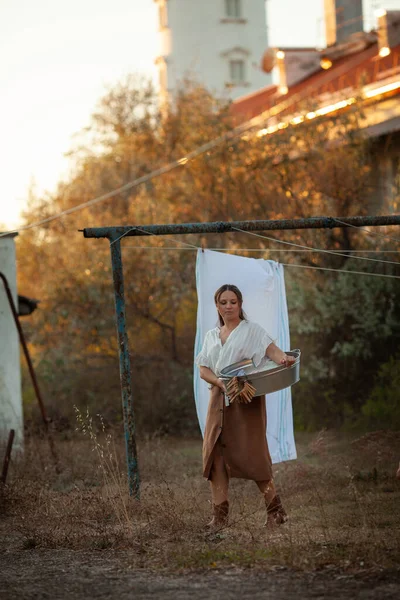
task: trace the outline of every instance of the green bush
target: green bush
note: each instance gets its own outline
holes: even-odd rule
[[[367,401],[362,407],[362,419],[367,427],[375,429],[387,428],[396,429],[400,429],[400,353],[396,356],[391,358],[385,363],[380,366],[376,379],[375,384]]]

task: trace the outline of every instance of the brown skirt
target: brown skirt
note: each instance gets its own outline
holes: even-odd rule
[[[272,463],[266,437],[266,411],[265,396],[254,397],[250,404],[234,403],[225,407],[224,395],[218,386],[214,386],[211,391],[203,444],[203,476],[209,480],[215,452],[221,452],[229,477],[248,479],[256,481],[264,481],[272,479]]]

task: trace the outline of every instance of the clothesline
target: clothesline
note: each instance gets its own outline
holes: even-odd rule
[[[334,272],[341,273],[346,273],[369,276],[388,278],[396,279],[400,279],[400,276],[394,275],[350,270],[329,268],[325,267],[320,267],[308,265],[300,265],[292,263],[279,263],[286,267],[290,267]],[[187,248],[169,247],[165,248],[161,247],[143,246],[142,247],[136,246],[124,246],[124,248],[133,249],[155,249],[162,250],[166,249],[171,250],[201,250],[202,248],[194,246]],[[230,248],[220,249],[222,248],[214,249],[208,249],[223,252],[231,252]],[[396,264],[400,265],[400,262],[386,261],[381,262],[391,262],[391,264]],[[234,251],[243,251],[247,249],[236,249]],[[259,251],[268,252],[268,248],[264,250],[260,249]],[[257,250],[259,249],[248,249],[250,251]],[[311,251],[318,251],[320,250],[314,249]]]
[[[338,269],[323,267],[319,267],[306,265],[302,265],[287,263],[279,263],[284,266],[289,267],[296,267],[298,268],[309,269],[325,271],[329,271],[341,273],[348,273],[360,275],[364,275],[378,277],[397,279],[400,279],[400,276],[386,274],[374,273],[359,271],[350,270]]]
[[[248,234],[262,239],[266,239],[273,242],[308,250],[315,250],[324,253],[330,254],[334,254],[338,256],[343,256],[347,258],[349,256],[343,252],[346,251],[334,251],[325,249],[321,249],[282,240],[263,234],[247,231],[235,227],[231,227],[236,231]],[[398,264],[398,262],[391,261],[366,257],[355,256],[354,258],[358,260],[368,261],[375,262],[391,264]]]
[[[334,218],[335,221],[341,224],[347,224],[345,225],[364,232],[370,235],[389,239],[393,241],[400,242],[400,239],[398,238],[393,237],[386,234],[382,234],[375,231],[372,231],[364,227],[357,227],[348,223],[346,223],[338,218]]]
[[[349,255],[342,251],[321,249],[277,239],[269,236],[247,231],[237,228],[232,228],[236,231],[257,237],[263,239],[267,239],[274,242],[296,247],[302,251],[307,251],[327,253],[332,255],[348,257]],[[396,279],[400,279],[400,276],[394,275],[350,270],[338,269],[305,265],[301,265],[290,263],[280,263],[284,266],[290,267],[342,273],[349,273],[361,275]],[[187,247],[181,248],[165,247],[160,249],[172,249],[170,250],[184,249],[201,250],[199,247],[176,238],[169,238]],[[399,261],[391,261],[366,257],[354,256],[352,257],[356,259],[388,264],[399,265]],[[131,231],[139,228],[133,227],[111,243],[114,243],[127,235]],[[273,249],[247,249],[251,251],[273,252]],[[239,251],[239,249],[224,249],[218,248],[217,251],[225,252],[234,251]],[[124,248],[138,249],[138,246],[134,246],[124,245]],[[155,237],[155,234],[141,230],[142,232]],[[370,230],[362,229],[363,232],[369,233]],[[157,248],[148,246],[147,248]],[[245,252],[245,249],[240,250]]]
[[[257,135],[257,132],[252,133],[251,131],[264,126],[271,117],[276,117],[301,99],[307,98],[307,88],[281,101],[260,114],[246,121],[217,137],[199,146],[185,155],[178,159],[173,160],[161,167],[150,172],[106,193],[59,212],[59,213],[30,224],[24,225],[10,231],[0,233],[0,238],[13,233],[18,233],[35,228],[49,223],[114,197],[129,190],[136,188],[140,185],[180,167],[184,167],[193,159],[204,154],[225,143],[232,143],[238,139],[246,138],[245,134],[252,135]]]
[[[285,249],[263,248],[217,248],[207,247],[207,250],[225,252],[263,252],[261,253],[270,252],[277,252],[281,253],[290,252],[324,252],[327,250],[313,249],[315,248],[303,249]],[[203,248],[194,246],[188,247],[180,247],[152,246],[144,246],[124,245],[123,248],[134,249],[172,250],[200,250]],[[329,250],[333,253],[352,253],[391,254],[400,254],[400,250]]]
[[[348,258],[349,254],[344,253],[348,251],[329,250],[311,247],[306,245],[302,245],[282,240],[265,235],[243,230],[236,227],[232,227],[233,230],[250,235],[263,239],[267,239],[274,242],[296,247],[297,248],[308,251],[314,251]],[[399,265],[399,261],[392,261],[367,257],[357,256],[353,255],[353,259],[389,264]],[[176,238],[169,238],[174,241],[183,245],[191,249],[200,249],[198,246],[188,243]],[[130,232],[139,228],[134,226],[110,243],[112,244],[126,236]],[[148,235],[155,236],[155,233],[144,231],[142,228],[140,231]],[[259,249],[262,251],[274,251],[269,249]],[[127,248],[139,248],[136,246],[127,246]],[[365,228],[361,230],[370,233]],[[344,272],[344,271],[338,268],[338,271]],[[390,277],[395,278],[398,276],[387,276]],[[228,251],[230,250],[218,249],[224,251]],[[381,276],[385,276],[383,273]]]

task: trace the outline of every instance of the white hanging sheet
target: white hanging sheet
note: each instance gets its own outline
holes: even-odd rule
[[[218,325],[217,313],[214,301],[215,291],[222,285],[227,283],[236,285],[243,294],[243,308],[249,320],[260,324],[284,351],[290,350],[289,326],[283,267],[274,261],[241,257],[213,251],[198,251],[196,267],[196,280],[198,299],[197,328],[194,353],[195,358],[201,350],[206,332]],[[267,436],[272,462],[277,463],[297,458],[294,439],[291,388],[286,389],[267,395]],[[209,398],[208,384],[200,379],[198,366],[194,365],[194,391],[197,413],[202,434],[204,434]]]

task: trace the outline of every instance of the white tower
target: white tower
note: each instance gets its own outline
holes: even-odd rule
[[[266,13],[265,0],[154,0],[158,6],[158,13],[161,48],[160,54],[156,61],[158,66],[161,95],[165,97],[171,97],[185,78],[196,80],[217,96],[232,99],[251,93],[271,83],[271,77],[261,70],[261,60],[267,45]]]

